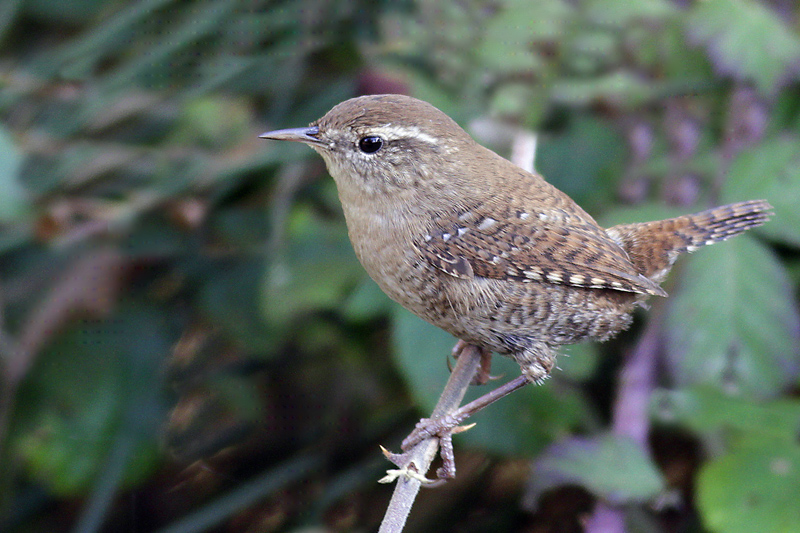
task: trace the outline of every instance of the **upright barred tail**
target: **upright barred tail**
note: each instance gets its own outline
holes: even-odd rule
[[[620,225],[607,229],[606,233],[622,246],[639,272],[656,283],[663,281],[679,254],[693,251],[700,247],[722,241],[765,223],[771,215],[772,206],[766,200],[754,200],[718,207],[698,213],[660,221]]]

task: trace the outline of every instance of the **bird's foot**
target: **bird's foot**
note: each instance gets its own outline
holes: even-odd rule
[[[430,438],[438,438],[439,452],[443,464],[436,472],[438,480],[446,480],[454,478],[456,471],[452,439],[452,435],[466,431],[472,428],[476,424],[471,424],[463,426],[458,425],[470,415],[462,416],[453,414],[438,418],[424,418],[419,421],[413,431],[401,444],[401,448],[406,453],[419,443]],[[402,463],[404,454],[391,454],[386,457],[402,468]]]
[[[402,442],[401,447],[404,453],[398,454],[385,453],[388,459],[401,468],[399,476],[403,474],[403,469],[409,466],[410,460],[410,450],[420,443],[430,438],[437,438],[439,442],[439,451],[443,464],[437,471],[437,478],[443,481],[455,477],[455,465],[452,440],[452,435],[471,429],[476,424],[461,425],[467,418],[489,405],[530,383],[527,377],[519,376],[513,380],[474,400],[445,416],[436,418],[424,418],[419,421],[410,435]]]

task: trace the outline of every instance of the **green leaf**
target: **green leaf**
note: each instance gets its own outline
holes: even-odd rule
[[[800,401],[796,400],[782,399],[765,402],[758,402],[739,394],[729,394],[715,387],[701,385],[687,389],[671,391],[660,389],[654,393],[651,400],[654,418],[661,422],[680,425],[700,434],[718,433],[724,431],[728,434],[733,429],[740,435],[768,435],[772,438],[794,441],[800,429]]]
[[[800,446],[791,441],[757,438],[733,452],[708,462],[700,471],[697,482],[697,501],[705,526],[710,530],[721,533],[780,532],[796,531],[800,520],[800,506],[796,505],[800,490]]]
[[[683,17],[675,17],[672,24],[666,25],[656,42],[658,47],[650,62],[654,67],[664,71],[661,75],[671,85],[682,92],[693,91],[702,92],[704,88],[716,82],[711,63],[703,49],[692,45],[686,38],[684,28]],[[645,43],[653,43],[651,36]]]
[[[493,18],[489,30],[494,30],[494,36],[501,40],[515,29],[523,28],[529,37],[528,42],[558,41],[564,38],[564,33],[569,27],[575,16],[575,10],[570,3],[563,0],[543,0],[536,2],[531,2],[524,0],[505,0],[500,14]]]
[[[556,362],[556,367],[552,375],[557,379],[563,377],[569,380],[580,381],[585,381],[590,379],[594,374],[598,367],[600,360],[600,356],[597,344],[592,342],[586,342],[578,344],[562,347]]]
[[[642,448],[628,438],[611,434],[602,434],[587,438],[574,437],[553,445],[535,461],[530,485],[533,495],[537,497],[549,489],[568,484],[578,484],[600,497],[613,504],[622,504],[648,501],[664,490],[664,480],[655,465]]]
[[[482,40],[477,50],[477,55],[482,64],[491,71],[512,72],[521,72],[536,71],[543,66],[542,55],[533,52],[532,45],[538,42],[558,41],[563,38],[573,12],[572,8],[563,0],[545,0],[537,2],[530,2],[523,0],[507,0],[496,15],[488,21]]]
[[[394,305],[392,317],[393,332],[392,339],[392,352],[397,366],[422,411],[430,413],[435,406],[449,376],[447,362],[457,339],[448,333],[424,321],[398,305]]]
[[[757,230],[775,239],[796,246],[800,246],[800,210],[797,203],[800,198],[800,138],[793,136],[783,136],[769,139],[754,147],[739,154],[731,164],[726,182],[722,191],[721,200],[725,202],[748,199],[764,198],[774,206],[775,214],[772,220]]]
[[[582,117],[571,121],[563,133],[555,136],[542,136],[538,146],[536,170],[555,186],[564,192],[589,211],[607,205],[616,193],[615,183],[621,170],[620,163],[624,158],[624,141],[609,124],[597,119]]]
[[[680,386],[707,383],[727,390],[760,397],[771,397],[795,381],[800,365],[798,358],[798,336],[800,321],[785,270],[769,250],[747,235],[702,250],[688,262],[682,274],[682,289],[671,299],[667,321],[667,352],[672,373]]]
[[[495,116],[520,116],[533,105],[531,101],[536,100],[536,89],[528,84],[518,83],[508,83],[499,87],[492,96],[490,105],[491,113]]]
[[[600,102],[610,102],[615,107],[631,108],[639,106],[655,97],[658,93],[652,84],[636,73],[623,70],[619,70],[608,74],[594,77],[571,79],[566,78],[553,83],[551,90],[551,98],[556,102],[572,106],[586,106]]]
[[[591,31],[587,30],[576,35],[566,43],[564,54],[567,62],[565,70],[575,76],[593,76],[619,64],[622,52],[619,46],[619,36],[616,31],[601,30]],[[556,92],[553,97],[557,98],[561,94]]]
[[[155,433],[164,413],[160,395],[161,363],[169,350],[163,324],[167,317],[155,313],[126,308],[107,321],[95,324],[84,324],[58,337],[40,357],[19,394],[11,447],[31,477],[52,492],[63,495],[81,494],[89,489],[104,466],[115,442],[133,442],[130,454],[126,457],[121,481],[128,485],[147,477],[158,463]]]
[[[651,22],[663,19],[674,15],[677,11],[674,5],[664,0],[640,0],[633,2],[626,0],[590,0],[582,2],[587,18],[593,22],[606,26],[623,29],[638,21],[646,20]]]
[[[249,121],[252,111],[243,100],[235,100],[218,96],[212,97],[196,98],[186,103],[181,109],[181,114],[170,139],[177,144],[202,146],[209,148],[231,148],[251,134]]]
[[[322,224],[301,235],[294,234],[289,238],[287,254],[274,258],[263,276],[262,305],[263,316],[274,324],[280,324],[302,313],[334,308],[342,303],[348,290],[354,287],[363,274],[363,270],[358,263],[344,227]]]
[[[364,275],[359,283],[344,303],[343,313],[348,319],[356,321],[363,321],[373,319],[380,315],[388,313],[393,307],[392,301],[389,298],[372,279]]]
[[[574,390],[560,386],[556,380],[550,379],[542,385],[530,385],[495,403],[471,418],[468,422],[475,422],[476,426],[463,434],[456,437],[460,442],[493,453],[505,456],[534,456],[558,439],[585,426],[590,410],[583,397]],[[499,381],[491,381],[485,386],[471,388],[464,402],[470,401],[518,375],[520,371],[518,363],[507,357],[495,356],[492,366],[492,373],[502,377]]]
[[[787,80],[790,71],[800,65],[800,40],[777,15],[762,3],[752,0],[705,0],[694,3],[687,20],[686,29],[691,39],[705,47],[716,69],[720,72],[733,75],[736,79],[753,80],[762,92],[771,93]]]
[[[692,209],[682,208],[678,208],[660,203],[644,203],[634,206],[617,206],[605,212],[597,218],[601,226],[605,228],[609,228],[615,225],[638,223],[638,222],[656,220],[663,220],[684,215],[693,211]],[[699,211],[703,209],[698,207],[695,210]]]

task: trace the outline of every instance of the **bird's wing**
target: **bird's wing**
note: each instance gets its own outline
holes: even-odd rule
[[[454,277],[469,279],[475,277],[511,280],[521,282],[538,282],[666,296],[665,292],[652,281],[637,272],[624,250],[590,219],[556,210],[536,213],[509,210],[492,217],[484,207],[480,210],[468,210],[434,218],[430,231],[414,242],[422,256],[433,266]]]

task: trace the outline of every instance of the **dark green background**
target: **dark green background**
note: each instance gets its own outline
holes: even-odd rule
[[[516,127],[538,133],[536,168],[606,225],[659,218],[738,200],[767,198],[776,214],[764,228],[682,259],[664,286],[671,295],[638,314],[633,329],[608,344],[566,347],[552,378],[542,387],[523,390],[474,417],[477,427],[455,438],[458,478],[443,488],[420,493],[408,531],[579,531],[602,513],[627,522],[630,531],[797,531],[800,523],[800,421],[797,283],[800,279],[800,10],[789,0],[660,0],[332,1],[312,0],[104,1],[6,0],[0,4],[0,531],[375,531],[392,490],[375,482],[387,467],[377,445],[396,449],[419,417],[429,412],[447,378],[446,358],[454,340],[392,304],[364,274],[349,244],[334,185],[319,158],[308,148],[257,139],[264,130],[305,125],[348,97],[364,93],[403,92],[432,102],[505,157]],[[519,368],[499,357],[493,371],[510,380]]]

